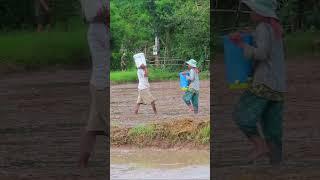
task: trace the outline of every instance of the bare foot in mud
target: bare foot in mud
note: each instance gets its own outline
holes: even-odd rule
[[[140,108],[140,104],[136,104],[136,105],[135,109],[134,114],[138,114],[139,108]]]
[[[266,157],[264,156],[269,156],[269,151],[265,146],[264,148],[260,148],[251,150],[250,154],[248,159],[249,159],[248,163],[251,163],[249,164],[253,163],[261,158]]]
[[[135,108],[134,113],[136,116],[138,114],[139,110],[138,108]]]
[[[90,155],[90,153],[86,152],[87,153],[82,153],[80,157],[80,159],[78,163],[78,167],[81,168],[87,168],[88,166],[88,162]]]
[[[157,114],[154,115],[154,120],[158,120],[156,121],[160,120],[160,116]]]

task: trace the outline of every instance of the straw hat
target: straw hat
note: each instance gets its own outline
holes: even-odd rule
[[[277,5],[277,1],[275,0],[241,0],[241,2],[245,4],[252,10],[258,14],[265,17],[269,17],[277,19],[279,19],[276,13]]]

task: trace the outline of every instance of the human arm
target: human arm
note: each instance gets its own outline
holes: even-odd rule
[[[40,3],[47,12],[49,12],[49,6],[48,5],[44,0],[40,0]]]
[[[236,44],[236,45],[244,50],[244,55],[246,58],[255,60],[260,61],[267,60],[268,58],[268,53],[270,52],[271,42],[271,35],[268,30],[266,25],[264,24],[260,24],[256,29],[254,39],[255,37],[256,46],[252,46],[244,42],[243,41],[239,32],[234,33],[230,35],[230,40]]]
[[[268,30],[266,26],[267,25],[259,25],[256,30],[255,33],[255,38],[256,46],[252,46],[248,44],[243,44],[244,55],[246,58],[258,61],[264,61],[268,59],[268,55],[271,49],[271,35]]]
[[[194,81],[195,77],[195,73],[193,69],[191,69],[190,72],[190,74],[186,76],[186,79],[190,81]]]
[[[189,71],[185,71],[181,72],[181,74],[185,76],[188,72]]]
[[[146,67],[144,70],[144,77],[148,77],[148,69]]]

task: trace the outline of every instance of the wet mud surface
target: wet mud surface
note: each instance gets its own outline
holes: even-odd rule
[[[222,61],[219,59],[215,65],[213,81],[211,88],[213,98],[213,109],[212,113],[213,119],[212,123],[213,127],[213,138],[211,146],[213,150],[211,157],[213,176],[216,180],[233,179],[280,179],[320,179],[320,123],[319,119],[320,113],[319,109],[320,105],[320,75],[319,71],[320,67],[320,58],[300,58],[287,61],[288,86],[288,92],[286,96],[284,126],[284,165],[280,167],[269,167],[267,160],[262,160],[253,165],[246,164],[248,154],[251,147],[244,136],[236,126],[231,117],[233,106],[237,101],[242,92],[238,90],[232,91],[227,88],[225,78],[225,68]]]

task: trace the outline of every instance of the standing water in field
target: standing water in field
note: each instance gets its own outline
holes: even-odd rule
[[[142,149],[130,150],[119,149],[115,150],[111,150],[111,180],[117,180],[124,179],[128,180],[139,179],[141,180],[146,179],[165,179],[169,180],[176,179],[174,180],[183,179],[204,179],[202,180],[210,179],[210,165],[209,151],[203,150],[170,150],[148,149]]]

